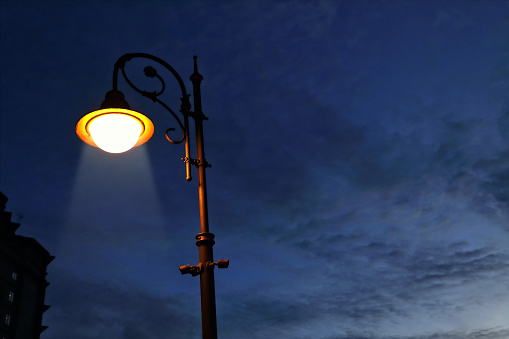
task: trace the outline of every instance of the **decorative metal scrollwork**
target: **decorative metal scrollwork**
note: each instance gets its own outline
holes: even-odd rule
[[[191,112],[191,104],[182,79],[176,71],[167,63],[163,60],[150,54],[140,53],[126,54],[119,58],[115,64],[113,76],[113,90],[117,90],[118,74],[120,69],[124,78],[130,87],[139,93],[164,107],[174,117],[182,131],[182,137],[177,140],[170,137],[169,133],[176,128],[168,128],[165,133],[167,140],[175,144],[185,141],[185,158],[190,160],[184,161],[186,165],[186,180],[192,180],[191,173],[191,164],[195,165],[199,167],[211,167],[204,159],[202,141],[201,122],[206,118],[201,111],[201,106],[199,84],[202,78],[197,69],[196,55],[194,58],[194,72],[190,78],[193,83],[194,100],[195,112]],[[154,67],[148,66],[144,68],[144,73],[146,77],[158,79],[161,85],[161,90],[151,92],[143,90],[134,85],[127,75],[124,68],[126,63],[135,58],[139,58],[152,60],[172,73],[179,84],[182,94],[180,111],[183,116],[183,122],[171,108],[158,98],[165,90],[166,86],[163,79]],[[189,123],[189,117],[192,117],[199,125],[195,125],[200,137],[197,136],[197,150],[201,150],[197,154],[198,159],[194,160],[190,156]]]
[[[156,103],[156,102],[165,108],[176,120],[182,132],[182,137],[179,139],[174,139],[168,134],[172,131],[175,131],[175,128],[168,128],[165,133],[167,140],[175,144],[178,144],[187,139],[188,133],[188,118],[190,114],[191,104],[190,106],[189,96],[186,92],[185,87],[181,78],[171,66],[164,61],[152,55],[141,53],[134,53],[132,54],[127,54],[118,59],[115,65],[113,85],[115,89],[117,85],[117,78],[118,70],[121,70],[122,74],[128,85],[143,96],[147,97]],[[179,83],[182,93],[180,112],[184,115],[184,122],[182,122],[178,116],[169,106],[159,99],[159,96],[165,91],[166,87],[164,80],[157,72],[155,68],[151,66],[146,66],[143,71],[146,77],[159,79],[161,90],[151,92],[140,89],[130,80],[125,71],[125,63],[135,58],[141,58],[153,60],[171,72],[175,77]]]

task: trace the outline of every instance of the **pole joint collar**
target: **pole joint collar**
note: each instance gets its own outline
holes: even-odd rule
[[[203,232],[205,233],[200,233],[197,235],[196,236],[197,241],[196,244],[198,246],[204,245],[208,245],[213,246],[215,243],[214,239],[215,235],[211,233],[207,232]]]

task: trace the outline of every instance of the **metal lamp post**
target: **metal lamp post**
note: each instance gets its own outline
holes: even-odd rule
[[[81,118],[76,127],[77,134],[86,143],[113,153],[120,153],[132,147],[139,146],[151,138],[154,129],[151,121],[141,113],[131,110],[122,93],[117,88],[118,75],[120,70],[129,86],[142,95],[163,106],[167,111],[173,115],[182,131],[182,137],[178,140],[174,140],[168,135],[174,128],[166,129],[166,138],[175,145],[185,141],[185,155],[182,159],[186,166],[186,180],[191,181],[191,165],[196,165],[198,174],[198,182],[200,217],[200,232],[196,237],[196,244],[199,249],[199,263],[194,266],[189,265],[181,266],[180,270],[182,274],[200,275],[200,283],[202,323],[202,335],[204,339],[217,339],[217,331],[214,277],[214,267],[225,268],[229,265],[229,260],[219,260],[214,263],[213,256],[214,235],[209,230],[206,181],[206,168],[211,165],[205,160],[203,130],[203,120],[207,120],[202,111],[200,85],[203,78],[198,72],[197,65],[197,57],[194,55],[194,72],[190,77],[193,87],[194,111],[191,111],[191,104],[183,81],[176,71],[166,62],[154,56],[143,53],[132,53],[121,56],[115,64],[113,75],[113,89],[107,93],[101,109],[90,113]],[[170,71],[178,82],[182,93],[180,112],[184,118],[182,123],[177,114],[158,97],[165,91],[165,82],[153,67],[149,66],[145,67],[144,72],[147,77],[156,78],[161,82],[161,88],[159,92],[150,92],[140,89],[131,82],[124,69],[126,63],[136,58],[147,59],[151,60]],[[123,137],[116,137],[111,140],[101,141],[94,131],[109,118],[121,118],[134,127],[134,138],[129,139],[128,146],[109,149],[107,143],[119,140]],[[189,117],[193,118],[195,126],[196,144],[197,151],[195,160],[190,156],[189,123]],[[116,120],[105,125],[110,129],[117,129],[119,133],[123,133],[123,123]]]

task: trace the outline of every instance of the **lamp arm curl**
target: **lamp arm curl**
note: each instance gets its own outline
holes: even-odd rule
[[[169,136],[169,132],[175,130],[174,128],[167,129],[165,133],[167,140],[174,144],[178,144],[185,140],[185,147],[186,157],[181,159],[186,163],[186,180],[190,181],[192,179],[190,169],[191,162],[189,161],[190,157],[189,126],[189,115],[191,115],[191,105],[189,99],[183,80],[173,67],[163,60],[150,54],[142,53],[129,53],[120,57],[114,65],[113,80],[113,90],[117,90],[118,78],[119,70],[128,84],[128,85],[143,96],[150,98],[153,102],[157,102],[162,106],[174,117],[182,131],[182,137],[178,140],[174,140]],[[174,111],[166,104],[158,98],[164,91],[166,87],[163,78],[157,72],[155,68],[148,66],[144,68],[145,77],[156,78],[161,82],[161,89],[158,91],[149,92],[139,88],[131,82],[124,69],[127,62],[135,58],[148,59],[154,61],[171,72],[179,84],[182,94],[180,111],[185,119],[183,123]]]

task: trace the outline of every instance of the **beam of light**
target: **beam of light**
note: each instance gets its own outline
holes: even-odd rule
[[[149,279],[163,283],[168,281],[169,270],[160,270],[169,264],[163,262],[167,257],[167,249],[172,246],[163,217],[148,157],[146,146],[137,147],[129,152],[114,156],[83,144],[79,166],[76,176],[65,225],[55,254],[59,260],[54,260],[67,273],[86,281],[91,280],[115,284],[133,284],[137,286],[152,286],[154,293],[160,292],[158,288],[167,290],[167,284],[159,286],[145,280]]]

